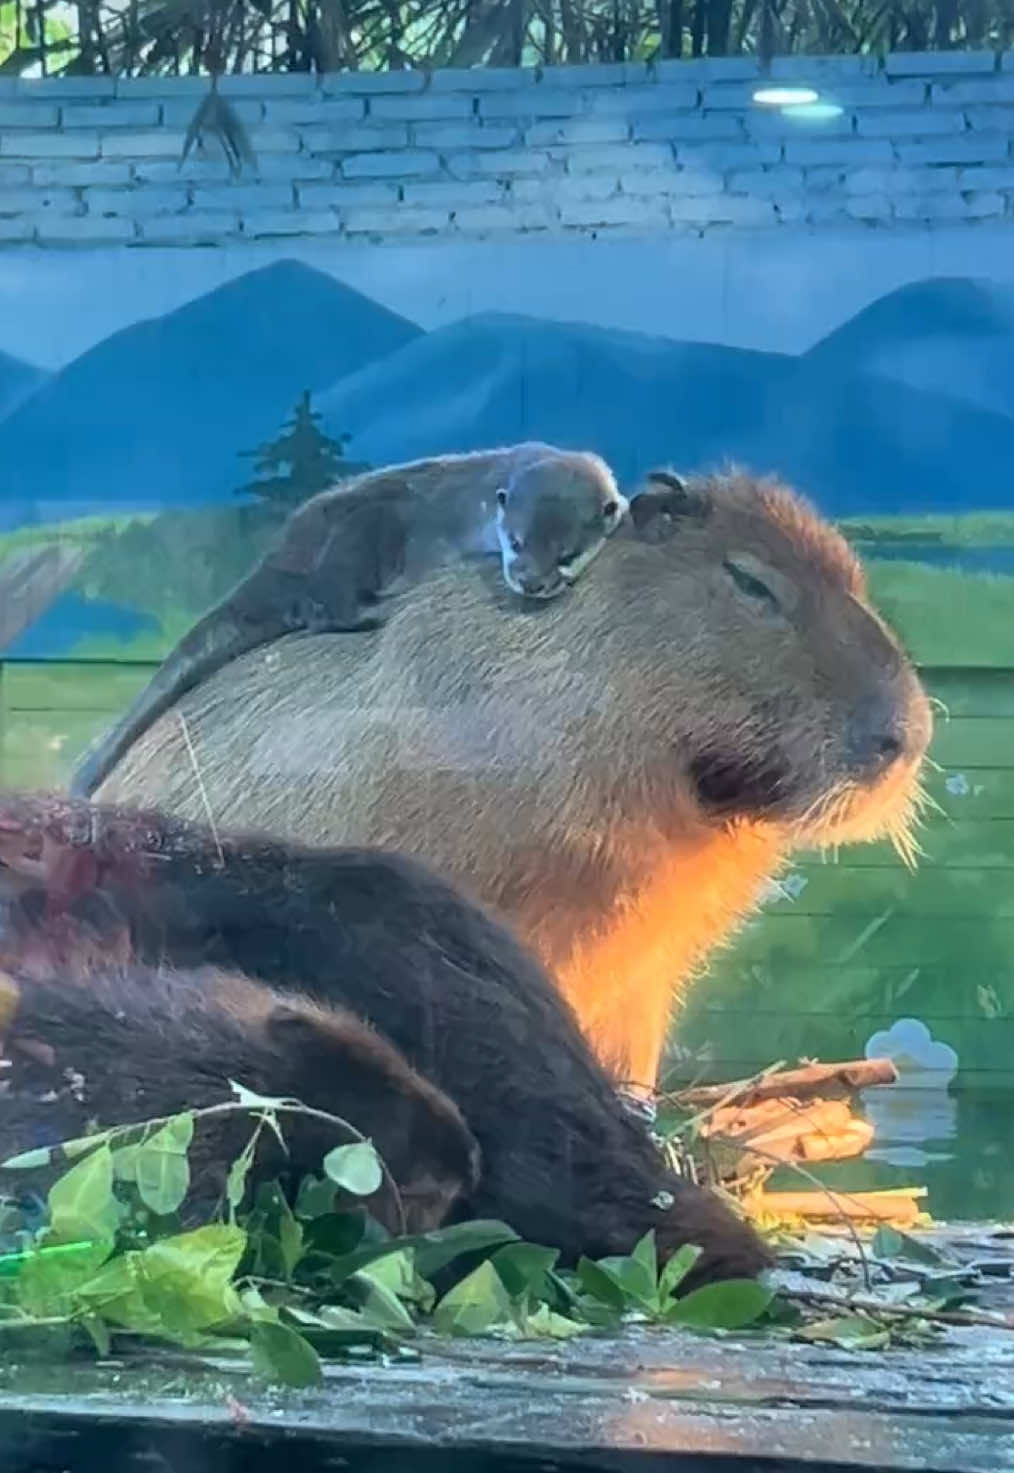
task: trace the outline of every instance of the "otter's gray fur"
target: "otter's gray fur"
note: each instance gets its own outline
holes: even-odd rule
[[[292,513],[275,544],[225,599],[205,614],[177,644],[128,711],[81,764],[69,785],[72,796],[89,797],[138,738],[188,691],[241,655],[289,634],[370,630],[382,623],[376,612],[379,601],[410,586],[435,568],[463,556],[499,550],[505,581],[516,594],[539,599],[554,598],[575,581],[622,519],[628,507],[607,464],[593,453],[565,451],[539,441],[514,446],[416,461],[368,472],[314,496]]]

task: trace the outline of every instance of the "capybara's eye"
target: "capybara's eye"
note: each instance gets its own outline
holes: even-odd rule
[[[755,575],[731,560],[723,560],[723,567],[729,574],[738,588],[744,593],[755,599],[769,603],[772,607],[777,609],[779,605],[777,597],[765,583]]]

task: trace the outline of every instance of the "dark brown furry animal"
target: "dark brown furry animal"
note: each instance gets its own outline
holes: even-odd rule
[[[322,1007],[291,993],[280,994],[239,974],[166,972],[134,964],[124,968],[68,968],[3,980],[18,991],[12,1016],[3,1029],[8,1066],[0,1109],[0,1161],[36,1146],[83,1136],[91,1127],[133,1123],[219,1103],[231,1098],[230,1079],[260,1094],[292,1098],[357,1125],[362,1120],[396,1183],[408,1232],[427,1231],[445,1220],[454,1202],[472,1195],[479,1177],[479,1149],[455,1105],[437,1088],[414,1072],[395,1047],[344,1009]],[[329,1122],[284,1112],[280,1117],[287,1153],[270,1130],[259,1141],[252,1180],[276,1178],[293,1191],[306,1172],[318,1172],[326,1152],[355,1138]],[[253,1116],[239,1112],[195,1122],[187,1215],[204,1217],[222,1197],[227,1171],[251,1137]],[[396,1196],[385,1185],[367,1201],[375,1216],[394,1232],[403,1221]]]
[[[505,928],[417,861],[375,851],[306,849],[255,836],[219,835],[157,813],[97,808],[75,800],[7,797],[0,801],[0,857],[9,909],[0,964],[37,975],[88,963],[124,936],[121,954],[186,969],[207,964],[244,972],[281,991],[296,991],[364,1018],[398,1049],[418,1073],[454,1101],[481,1149],[481,1177],[459,1214],[506,1219],[524,1238],[559,1247],[567,1258],[627,1252],[652,1227],[664,1257],[689,1240],[704,1248],[695,1280],[753,1274],[768,1260],[758,1237],[714,1196],[672,1175],[642,1126],[624,1108],[551,979]],[[146,1057],[160,1046],[147,1037],[138,1044]]]
[[[97,795],[101,801],[151,804],[185,815],[315,843],[382,844],[423,858],[504,914],[551,968],[599,1056],[619,1078],[653,1085],[675,1001],[718,944],[728,940],[793,850],[887,837],[908,854],[921,765],[931,732],[929,704],[909,661],[868,600],[862,569],[842,538],[784,485],[738,473],[682,481],[662,472],[631,503],[631,515],[567,597],[539,607],[510,602],[480,566],[447,569],[407,592],[381,630],[361,637],[321,636],[275,643],[270,664],[245,656],[194,690],[127,753]]]
[[[70,789],[77,796],[90,796],[131,744],[188,690],[237,657],[289,634],[368,630],[379,626],[378,605],[400,585],[410,586],[435,567],[466,554],[499,547],[504,578],[514,592],[537,599],[553,598],[573,583],[622,518],[627,505],[608,467],[599,457],[532,442],[497,450],[423,460],[364,474],[311,498],[291,515],[278,540],[243,581],[184,636],[131,707],[77,771]]]

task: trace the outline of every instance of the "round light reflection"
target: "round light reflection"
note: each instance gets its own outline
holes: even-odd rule
[[[787,86],[767,86],[756,89],[752,96],[754,103],[767,106],[790,107],[817,103],[820,94],[812,88]]]
[[[784,116],[813,121],[822,121],[840,116],[844,110],[840,104],[824,101],[819,101],[811,104],[801,104],[781,107],[781,111]]]

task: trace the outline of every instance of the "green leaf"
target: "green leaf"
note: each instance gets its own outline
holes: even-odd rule
[[[497,1220],[478,1219],[442,1228],[401,1241],[414,1246],[416,1271],[424,1278],[430,1281],[442,1269],[461,1255],[484,1251],[509,1242],[519,1242],[518,1234],[506,1224]]]
[[[332,1214],[334,1209],[335,1187],[332,1181],[311,1174],[304,1177],[299,1186],[294,1209],[296,1216],[305,1219],[313,1219]]]
[[[642,1250],[642,1255],[613,1256],[598,1260],[597,1266],[619,1286],[628,1299],[635,1302],[628,1307],[654,1310],[658,1308],[658,1294],[656,1278],[651,1269],[651,1262],[646,1251]],[[653,1242],[651,1248],[653,1254]]]
[[[134,1161],[134,1175],[141,1199],[149,1209],[159,1215],[167,1215],[175,1211],[183,1201],[189,1188],[190,1176],[187,1153],[193,1137],[193,1115],[188,1112],[176,1116],[151,1136],[137,1145]]]
[[[622,1313],[627,1307],[628,1297],[624,1289],[607,1269],[589,1259],[583,1257],[579,1260],[576,1271],[578,1279],[585,1292],[617,1312]]]
[[[66,1242],[75,1237],[102,1240],[114,1237],[120,1220],[120,1212],[113,1195],[113,1170],[112,1155],[108,1144],[103,1144],[64,1174],[51,1188],[48,1194],[48,1205],[53,1236]]]
[[[256,1372],[268,1380],[297,1388],[323,1385],[323,1373],[317,1352],[305,1338],[289,1326],[260,1321],[253,1325],[250,1338],[252,1363]]]
[[[375,1328],[395,1330],[401,1333],[415,1333],[415,1323],[395,1292],[383,1282],[372,1278],[364,1270],[354,1275],[348,1284],[356,1293],[364,1319]]]
[[[231,1281],[246,1248],[247,1234],[235,1224],[214,1223],[152,1244],[141,1256],[141,1285],[146,1305],[170,1332],[187,1333],[215,1325],[241,1313],[241,1304]]]
[[[701,1255],[702,1249],[696,1245],[684,1244],[667,1262],[663,1269],[659,1282],[659,1299],[663,1305],[674,1296],[676,1290],[694,1266]]]
[[[487,1260],[449,1291],[437,1305],[433,1315],[433,1327],[440,1333],[462,1336],[481,1335],[493,1328],[512,1322],[510,1297],[492,1262]]]
[[[510,1296],[517,1300],[530,1292],[542,1298],[548,1290],[546,1276],[554,1267],[559,1257],[559,1250],[526,1243],[511,1243],[497,1250],[491,1259]]]
[[[796,1337],[812,1343],[828,1343],[844,1349],[878,1349],[886,1347],[890,1342],[890,1332],[863,1316],[840,1316],[813,1322],[798,1329]]]
[[[899,1258],[938,1269],[952,1269],[958,1266],[953,1259],[932,1245],[924,1243],[894,1228],[883,1226],[876,1231],[872,1241],[872,1250],[875,1256],[886,1259]]]
[[[658,1270],[656,1245],[654,1230],[650,1229],[638,1242],[630,1256],[643,1270],[643,1281],[646,1286],[650,1284],[650,1294],[653,1298],[657,1293]]]
[[[248,1175],[254,1160],[255,1146],[252,1137],[240,1154],[231,1164],[226,1181],[226,1198],[233,1213],[239,1208],[245,1194]]]
[[[29,1313],[41,1319],[73,1313],[80,1287],[89,1283],[113,1250],[113,1236],[83,1244],[78,1251],[51,1255],[44,1251],[46,1247],[58,1246],[51,1231],[40,1242],[38,1251],[30,1253],[24,1262],[16,1279],[16,1291],[19,1304]]]
[[[751,1279],[723,1281],[706,1285],[674,1303],[665,1313],[666,1322],[705,1329],[739,1329],[754,1322],[767,1308],[774,1298],[774,1291]]]
[[[370,1142],[357,1142],[333,1148],[324,1158],[323,1165],[327,1177],[341,1188],[357,1196],[370,1196],[378,1190],[383,1180],[382,1167],[376,1151]]]
[[[521,1327],[522,1336],[526,1337],[565,1340],[588,1331],[592,1327],[553,1312],[547,1304],[540,1304],[536,1310],[524,1317]]]
[[[110,1355],[111,1343],[109,1329],[102,1319],[93,1315],[82,1316],[80,1323],[91,1339],[99,1358],[106,1358]]]

